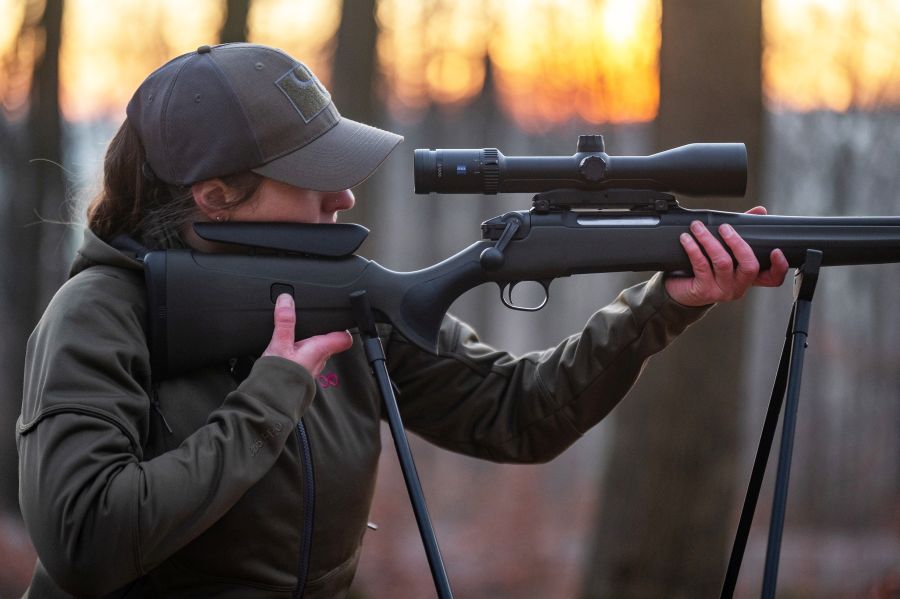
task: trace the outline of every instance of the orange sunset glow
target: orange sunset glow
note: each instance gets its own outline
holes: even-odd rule
[[[479,0],[425,0],[411,3],[398,0],[380,0],[376,15],[380,30],[376,51],[384,81],[383,98],[397,117],[414,118],[431,103],[462,107],[482,91],[489,61],[500,104],[511,117],[526,129],[538,131],[575,118],[592,123],[649,121],[655,117],[659,100],[658,70],[661,0],[498,0],[487,4]],[[763,0],[765,50],[763,60],[765,95],[770,107],[781,110],[848,110],[900,105],[900,35],[900,3],[890,0]],[[61,99],[65,117],[73,121],[121,115],[132,92],[147,73],[171,57],[215,41],[224,18],[223,0],[196,0],[192,2],[124,0],[103,4],[88,0],[66,0],[61,61]],[[280,47],[301,58],[327,83],[335,35],[340,19],[340,3],[333,0],[253,0],[249,20],[250,40]],[[7,112],[13,114],[26,103],[30,63],[41,50],[41,39],[18,35],[26,4],[20,0],[0,0],[0,50],[8,74],[0,81],[0,97]]]
[[[763,13],[765,38],[763,65],[765,91],[769,103],[773,108],[803,111],[821,109],[844,111],[852,108],[868,110],[900,104],[900,2],[892,0],[765,0]]]

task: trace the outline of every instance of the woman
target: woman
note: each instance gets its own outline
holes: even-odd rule
[[[191,247],[209,252],[222,250],[195,237],[190,223],[201,220],[332,222],[356,201],[349,189],[369,176],[402,138],[340,117],[326,90],[305,66],[275,48],[231,43],[178,56],[149,76],[128,104],[127,118],[106,153],[103,193],[88,208],[88,229],[69,281],[57,293],[29,342],[22,414],[17,426],[22,511],[39,556],[29,597],[67,597],[71,595],[155,596],[328,597],[344,595],[355,571],[375,482],[381,405],[362,351],[344,331],[295,342],[293,300],[284,294],[276,301],[272,342],[248,372],[233,362],[160,381],[151,372],[146,340],[146,292],[135,248]],[[583,331],[550,350],[516,358],[482,344],[468,326],[448,316],[441,329],[439,357],[424,353],[387,328],[381,331],[407,427],[447,449],[497,461],[537,462],[551,459],[607,414],[631,386],[646,359],[702,315],[711,303],[740,298],[752,284],[780,285],[788,268],[783,254],[773,251],[771,270],[762,274],[750,249],[732,230],[719,231],[739,264],[699,222],[681,242],[693,265],[694,279],[664,279],[661,275],[623,292],[613,304],[592,317]]]

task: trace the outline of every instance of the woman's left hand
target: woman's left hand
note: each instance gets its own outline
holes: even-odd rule
[[[719,227],[719,233],[737,262],[736,268],[731,255],[712,233],[699,220],[691,223],[691,235],[683,233],[680,240],[690,260],[694,276],[686,278],[669,277],[665,282],[666,289],[671,298],[685,306],[702,306],[741,298],[751,286],[777,287],[783,283],[788,269],[787,259],[778,248],[770,253],[771,268],[761,273],[759,263],[749,246],[731,226],[726,224]],[[760,206],[750,209],[746,214],[766,214],[766,208]]]

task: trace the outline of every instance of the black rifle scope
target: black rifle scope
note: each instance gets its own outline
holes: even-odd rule
[[[643,189],[699,196],[744,196],[747,179],[747,151],[743,143],[693,143],[647,156],[611,156],[606,153],[602,135],[583,135],[578,138],[577,152],[571,156],[505,156],[495,148],[473,149],[416,149],[414,153],[414,171],[415,193],[470,193],[493,194],[500,192],[540,192],[558,189],[596,190],[613,189]]]

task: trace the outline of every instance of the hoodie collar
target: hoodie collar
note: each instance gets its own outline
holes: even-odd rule
[[[136,257],[136,252],[120,251],[98,237],[89,229],[85,229],[83,242],[77,253],[69,272],[70,278],[89,267],[96,265],[108,265],[133,270],[143,270],[143,265]]]

